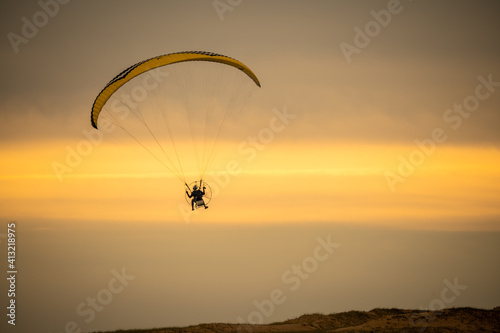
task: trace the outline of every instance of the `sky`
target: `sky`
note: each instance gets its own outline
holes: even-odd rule
[[[34,331],[57,332],[141,328],[197,324],[203,322],[272,322],[314,312],[326,313],[382,307],[425,308],[468,306],[491,308],[500,304],[499,278],[500,202],[500,45],[498,41],[500,6],[497,1],[255,1],[114,1],[5,1],[0,4],[1,58],[0,121],[0,231],[2,271],[6,274],[8,223],[17,223],[17,324],[0,323],[9,332]],[[191,212],[182,182],[138,146],[93,129],[89,120],[93,101],[109,80],[126,68],[142,60],[168,53],[193,50],[219,53],[242,61],[259,77],[262,87],[252,92],[240,115],[218,146],[218,154],[205,178],[214,195],[209,209]],[[182,134],[177,141],[179,151],[190,153],[192,144]],[[6,279],[0,284],[3,305],[10,301]],[[197,180],[192,161],[185,162],[189,182]]]

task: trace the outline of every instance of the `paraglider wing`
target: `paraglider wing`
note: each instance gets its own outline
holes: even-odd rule
[[[193,51],[185,52],[173,53],[155,57],[140,62],[126,69],[109,82],[103,90],[99,94],[92,105],[91,120],[92,126],[97,129],[97,121],[102,108],[111,96],[123,85],[133,78],[149,70],[159,67],[171,64],[190,61],[201,61],[216,62],[232,66],[240,70],[253,80],[256,85],[260,88],[260,82],[256,76],[246,65],[235,59],[219,54],[207,52]]]

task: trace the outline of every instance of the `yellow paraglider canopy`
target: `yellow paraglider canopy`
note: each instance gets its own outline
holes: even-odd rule
[[[189,52],[181,52],[168,54],[159,56],[142,61],[126,69],[109,82],[96,98],[93,104],[91,115],[91,122],[93,127],[97,129],[97,121],[102,108],[114,92],[115,92],[122,86],[133,78],[149,70],[159,67],[171,64],[190,61],[201,61],[216,62],[232,66],[240,70],[250,77],[254,81],[256,85],[260,87],[260,82],[256,76],[246,65],[235,59],[222,55],[209,52],[191,51]]]

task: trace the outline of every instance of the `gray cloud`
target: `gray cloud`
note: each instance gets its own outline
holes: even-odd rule
[[[211,2],[201,1],[164,2],[152,1],[140,6],[135,1],[86,1],[61,5],[57,14],[26,44],[20,44],[17,55],[7,37],[1,43],[1,70],[0,109],[5,120],[1,125],[2,140],[32,137],[43,139],[77,136],[87,121],[89,110],[95,96],[114,75],[131,64],[152,56],[181,50],[202,49],[230,55],[251,65],[264,83],[259,96],[260,108],[265,109],[286,105],[301,115],[295,132],[289,130],[288,135],[314,139],[319,136],[324,139],[396,142],[408,142],[423,136],[440,123],[443,112],[473,93],[479,75],[491,74],[500,82],[499,45],[497,41],[499,5],[494,1],[456,3],[452,1],[401,1],[401,10],[359,54],[353,54],[351,64],[347,63],[339,46],[341,42],[354,43],[355,27],[362,29],[374,18],[370,11],[387,10],[387,1],[319,1],[306,3],[299,1],[259,1],[245,2],[224,14],[224,21],[220,20]],[[489,98],[456,134],[456,143],[485,142],[498,142],[500,136],[495,128],[498,121],[499,98],[497,92]],[[40,8],[39,3],[3,2],[1,30],[6,37],[9,32],[21,33],[23,17],[31,18]],[[36,123],[28,123],[37,117],[69,125],[43,129]],[[19,128],[25,119],[28,124]]]

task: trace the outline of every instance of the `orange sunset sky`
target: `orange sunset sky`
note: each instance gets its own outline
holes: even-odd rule
[[[498,307],[500,301],[498,251],[500,224],[500,45],[498,41],[500,7],[497,1],[280,1],[153,1],[22,1],[2,1],[0,27],[4,37],[1,45],[0,136],[0,224],[17,221],[21,243],[18,257],[28,276],[20,290],[19,321],[21,328],[60,332],[68,321],[74,321],[84,331],[196,324],[202,322],[251,322],[256,300],[263,300],[275,288],[289,289],[281,277],[291,265],[312,254],[319,238],[329,236],[340,245],[338,257],[318,266],[318,271],[269,316],[262,317],[266,323],[307,313],[362,310],[378,307],[427,308],[443,287],[443,281],[457,279],[468,287],[452,306]],[[162,54],[191,50],[216,52],[242,61],[254,71],[263,86],[252,94],[228,135],[219,143],[217,157],[205,178],[215,194],[209,209],[192,212],[185,200],[183,183],[143,151],[93,129],[89,121],[93,100],[110,79],[132,64]],[[74,309],[107,285],[113,269],[124,268],[137,277],[96,318],[88,321]],[[188,181],[197,180],[196,167],[188,159],[185,165]],[[193,148],[187,137],[179,137],[178,150],[189,153]],[[277,122],[283,125],[279,131],[269,131]],[[65,292],[51,299],[58,287]],[[218,310],[212,308],[209,299],[218,303]],[[133,306],[146,303],[150,310]],[[57,285],[55,275],[65,277]]]

